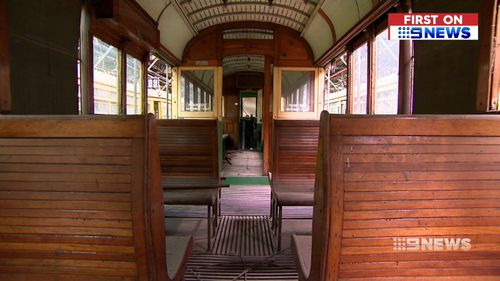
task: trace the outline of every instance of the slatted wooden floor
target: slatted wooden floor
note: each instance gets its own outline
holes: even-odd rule
[[[269,228],[268,219],[270,203],[270,185],[235,185],[222,190],[222,216],[216,236],[213,242],[214,246],[212,252],[206,252],[206,208],[197,206],[168,206],[165,213],[169,216],[189,217],[187,218],[167,218],[167,231],[171,234],[189,234],[193,235],[195,242],[193,253],[188,262],[188,266],[185,277],[185,281],[239,280],[296,281],[298,277],[294,262],[289,250],[289,237],[291,233],[311,233],[311,221],[306,219],[290,220],[284,220],[283,239],[283,248],[288,250],[278,253],[272,253],[271,234]],[[284,217],[308,218],[312,216],[312,207],[297,207],[295,208],[284,208]],[[255,231],[253,235],[245,231],[245,224],[247,229],[254,229]]]
[[[269,221],[267,216],[223,216],[220,221],[212,251],[212,254],[246,256],[271,256],[274,250],[273,241]]]
[[[201,281],[224,280],[232,280],[279,281],[298,281],[298,276],[292,256],[289,254],[278,255],[269,257],[247,258],[243,258],[236,256],[224,256],[212,255],[194,254],[189,259],[185,276],[185,281]]]

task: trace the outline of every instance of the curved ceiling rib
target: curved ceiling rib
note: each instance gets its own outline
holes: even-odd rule
[[[239,12],[227,12],[221,13],[207,17],[201,18],[193,23],[197,27],[201,25],[206,22],[213,22],[218,20],[229,21],[243,21],[248,18],[252,19],[252,16],[256,16],[253,20],[259,19],[258,16],[264,16],[259,18],[270,18],[269,22],[280,24],[283,19],[286,25],[291,27],[302,29],[306,26],[304,25],[302,20],[279,14],[277,15],[272,13],[262,12],[249,12],[241,11]]]
[[[284,25],[301,32],[305,27],[316,8],[318,0],[215,0],[174,0],[194,29],[199,31],[210,26],[228,22],[243,21],[256,21],[269,22]]]
[[[250,5],[266,7],[274,7],[293,10],[295,12],[304,16],[308,17],[309,15],[308,13],[302,10],[282,4],[274,3],[270,6],[269,3],[265,3],[257,1],[247,1],[243,3],[241,2],[229,2],[225,4],[223,3],[219,3],[214,5],[202,7],[201,9],[195,10],[187,14],[190,17],[202,12],[213,9],[222,8],[227,8],[238,9],[238,7],[233,7],[235,6]]]

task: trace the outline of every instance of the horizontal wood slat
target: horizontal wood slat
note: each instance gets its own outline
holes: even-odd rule
[[[80,137],[85,138],[100,138],[105,135],[108,138],[142,138],[145,134],[145,122],[142,116],[116,116],[112,118],[105,116],[10,116],[1,116],[4,121],[0,125],[0,138],[20,138],[25,137],[48,138],[76,138]]]

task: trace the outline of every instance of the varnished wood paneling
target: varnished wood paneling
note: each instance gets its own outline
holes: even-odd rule
[[[222,65],[222,58],[225,56],[238,55],[261,55],[274,58],[274,62],[276,66],[291,66],[301,67],[313,65],[313,58],[312,51],[304,38],[300,36],[299,32],[281,25],[255,22],[239,22],[237,23],[230,23],[212,26],[200,31],[199,35],[193,38],[186,47],[183,54],[183,65],[192,66],[201,63],[207,64],[211,66]],[[260,28],[269,29],[274,31],[274,40],[260,39],[222,39],[222,32],[226,29],[233,29],[235,28]]]
[[[217,120],[158,120],[157,123],[159,152],[162,175],[163,178],[208,178],[217,180],[219,176],[218,151],[218,124]]]
[[[319,121],[309,120],[274,120],[273,129],[273,166],[272,170],[274,183],[279,181],[289,179],[309,179],[311,187],[314,181],[316,166],[316,160],[318,143],[319,125]]]
[[[153,163],[149,155],[158,155],[152,124],[152,115],[131,117],[18,117],[0,117],[0,154],[3,160],[0,165],[0,280],[169,280],[166,275],[165,238],[162,200],[158,159]],[[151,228],[155,229],[153,238]]]
[[[341,117],[322,113],[322,131],[329,131],[326,141],[329,153],[319,153],[317,162],[326,161],[328,168],[322,170],[318,168],[317,183],[328,189],[328,199],[318,205],[329,210],[326,216],[315,216],[313,225],[320,225],[319,219],[325,220],[329,224],[323,227],[323,232],[316,230],[313,241],[327,240],[326,277],[320,280],[411,280],[416,276],[421,280],[494,280],[500,273],[500,179],[498,154],[500,117],[496,116],[430,116],[402,117]],[[444,243],[442,250],[398,250],[393,244],[393,237],[405,238],[414,237],[421,239],[455,239],[470,238],[471,249],[454,248]],[[326,201],[327,207],[322,206]]]

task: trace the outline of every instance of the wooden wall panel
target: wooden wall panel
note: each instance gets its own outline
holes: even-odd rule
[[[222,59],[224,56],[237,55],[262,55],[276,58],[275,63],[276,66],[313,66],[313,58],[312,51],[306,41],[300,35],[297,31],[283,26],[268,23],[248,22],[240,22],[238,23],[231,23],[213,26],[200,31],[199,35],[191,40],[185,49],[183,56],[183,65],[195,65],[199,64],[216,65],[222,65]],[[243,28],[253,28],[251,27],[270,29],[274,31],[274,40],[252,39],[222,39],[222,33],[224,29]]]

